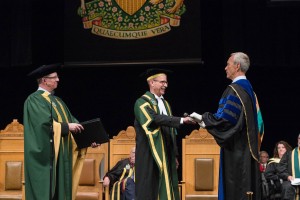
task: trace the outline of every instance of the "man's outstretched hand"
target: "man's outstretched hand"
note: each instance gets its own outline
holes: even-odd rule
[[[202,115],[199,114],[195,112],[194,112],[188,116],[190,116],[190,117],[200,125],[200,127],[205,128],[206,126],[203,120],[203,119]]]

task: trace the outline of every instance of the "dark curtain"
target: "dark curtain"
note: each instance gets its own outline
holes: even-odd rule
[[[32,0],[32,45],[33,65],[36,66],[53,63],[58,63],[63,62],[64,58],[64,46],[63,42],[64,32],[64,1],[60,0]]]
[[[3,4],[1,15],[0,31],[1,35],[1,54],[0,67],[6,67],[35,66],[55,62],[63,62],[63,37],[64,33],[63,22],[64,5],[63,1],[56,0],[52,1],[44,0],[15,0],[13,1],[4,1],[0,3]]]
[[[11,9],[9,5],[10,3],[10,1],[4,1],[3,4],[4,12],[0,12],[0,50],[1,56],[0,63],[0,67],[4,67],[9,65],[10,63],[10,35],[11,17],[10,15]]]
[[[235,51],[244,51],[249,54],[256,65],[261,65],[279,67],[291,67],[300,65],[299,59],[298,58],[300,54],[300,30],[299,26],[300,22],[299,6],[295,6],[295,3],[287,1],[277,4],[273,3],[269,0],[222,0],[223,10],[223,32],[225,55],[226,56]]]
[[[1,53],[0,67],[20,66],[24,65],[28,65],[32,62],[31,39],[31,4],[30,0],[16,0],[12,1],[4,1],[0,3],[3,4],[1,13],[2,17],[1,24]]]
[[[27,65],[31,64],[32,60],[32,56],[31,33],[32,28],[31,27],[31,0],[15,0],[11,2],[13,5],[11,11],[11,40],[10,44],[11,48],[11,58],[10,60],[11,66],[20,66]]]

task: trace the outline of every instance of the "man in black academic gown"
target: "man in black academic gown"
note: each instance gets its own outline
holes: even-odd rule
[[[242,52],[232,53],[225,68],[227,78],[233,81],[225,90],[219,102],[219,108],[215,114],[207,112],[202,115],[195,113],[190,115],[198,122],[200,126],[207,129],[214,137],[216,141],[221,147],[220,158],[219,189],[218,200],[248,200],[247,192],[253,192],[252,200],[261,200],[261,186],[259,166],[259,152],[260,136],[259,131],[261,126],[263,125],[261,116],[257,108],[258,106],[256,96],[249,81],[247,80],[245,75],[250,65],[250,61],[248,56]]]
[[[110,170],[107,172],[103,179],[103,183],[104,187],[110,186],[109,187],[110,195],[110,199],[113,200],[134,200],[135,198],[135,181],[134,174],[135,168],[134,170],[135,162],[135,147],[132,147],[130,154],[128,159],[124,159],[117,162],[115,166]]]

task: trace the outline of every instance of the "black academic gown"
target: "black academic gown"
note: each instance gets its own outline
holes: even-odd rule
[[[128,159],[124,159],[119,161],[118,161],[114,167],[106,173],[104,177],[108,177],[110,181],[109,188],[110,192],[112,188],[114,183],[117,181],[119,181],[120,178],[126,165],[130,165],[130,160]]]
[[[279,163],[280,159],[278,157],[277,159],[271,158],[268,163],[267,167],[264,173],[266,179],[269,185],[269,192],[270,194],[274,194],[276,192],[280,192],[281,190],[281,186],[280,179],[278,175],[278,168],[277,170]],[[272,180],[273,184],[271,184],[271,182]]]
[[[135,189],[134,176],[134,166],[131,162],[130,164],[130,159],[125,159],[117,162],[115,166],[110,170],[106,173],[105,177],[108,177],[110,181],[109,187],[110,193],[110,199],[117,200],[123,200],[127,199],[134,200]]]
[[[282,188],[282,198],[285,200],[294,200],[295,192],[296,194],[296,189],[292,186],[290,181],[288,181],[288,176],[293,176],[292,167],[292,153],[291,151],[287,151],[282,157],[279,164],[277,168],[278,170],[279,177],[283,179]]]
[[[272,162],[268,164],[266,169],[264,173],[265,175],[266,180],[269,182],[270,182],[270,180],[274,181],[279,180],[277,166],[278,168],[278,163],[274,162]]]
[[[287,151],[282,157],[278,166],[278,169],[279,177],[283,179],[284,181],[287,180],[288,176],[292,176],[292,161],[291,156],[292,152],[291,151]]]
[[[253,100],[243,88],[236,84],[230,84],[224,92],[220,101],[218,112],[214,114],[208,112],[203,114],[203,120],[206,124],[206,128],[214,137],[221,148],[220,163],[219,192],[218,196],[219,200],[248,200],[247,192],[249,191],[253,192],[252,200],[261,200],[261,177],[259,169],[258,156],[258,130],[256,114],[255,104]]]

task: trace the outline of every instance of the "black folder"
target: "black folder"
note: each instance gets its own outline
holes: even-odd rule
[[[95,142],[99,144],[105,143],[109,141],[109,137],[104,128],[100,118],[98,118],[87,121],[79,123],[84,127],[84,130],[80,133],[74,133],[72,134],[74,138],[79,149],[83,148],[90,147],[93,142]]]

